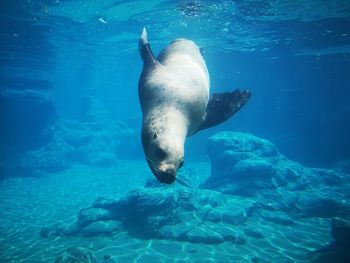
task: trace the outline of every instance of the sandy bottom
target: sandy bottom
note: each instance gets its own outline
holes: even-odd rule
[[[161,240],[151,240],[137,239],[123,232],[108,236],[102,236],[91,238],[79,236],[40,238],[40,230],[44,227],[59,222],[73,222],[81,208],[90,206],[97,197],[116,197],[125,195],[129,190],[141,187],[151,175],[144,161],[122,161],[110,168],[100,168],[78,165],[66,171],[37,178],[9,178],[0,182],[0,262],[17,263],[21,262],[36,263],[53,262],[60,252],[71,246],[83,246],[94,250],[99,262],[104,262],[104,258],[110,257],[116,262],[271,262],[281,263],[286,262],[309,262],[306,255],[314,249],[322,247],[331,241],[329,230],[329,220],[317,218],[298,220],[294,226],[282,226],[266,222],[257,217],[250,217],[246,226],[237,226],[243,229],[247,227],[256,229],[263,233],[265,238],[261,239],[250,237],[245,245],[236,245],[229,242],[213,245]],[[193,163],[187,165],[186,169],[191,172],[196,180],[209,175],[210,168],[208,163]]]

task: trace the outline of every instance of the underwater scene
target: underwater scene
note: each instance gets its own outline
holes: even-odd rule
[[[1,0],[0,8],[0,263],[106,263],[151,262],[318,263],[350,263],[350,0],[344,0],[144,0]]]

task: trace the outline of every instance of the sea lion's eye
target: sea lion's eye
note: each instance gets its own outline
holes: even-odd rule
[[[158,136],[158,134],[156,133],[153,134],[153,139],[156,139]]]
[[[157,139],[157,138],[159,134],[159,132],[154,132],[153,137],[154,140]]]
[[[156,154],[158,158],[162,160],[166,158],[167,154],[163,149],[159,148],[156,149]]]

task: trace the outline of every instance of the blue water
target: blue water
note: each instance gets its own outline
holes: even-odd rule
[[[272,142],[283,156],[306,167],[316,167],[349,174],[350,146],[350,2],[346,0],[248,1],[186,1],[61,0],[0,1],[0,175],[2,191],[1,213],[23,208],[19,205],[27,198],[19,195],[29,183],[35,189],[46,188],[42,178],[73,177],[76,172],[77,184],[84,184],[84,177],[75,165],[91,166],[108,179],[118,162],[121,173],[124,160],[130,167],[130,177],[124,176],[123,187],[109,191],[104,188],[93,190],[88,202],[80,205],[71,200],[73,210],[65,211],[65,218],[74,218],[80,209],[91,205],[94,199],[105,194],[124,196],[130,190],[141,186],[153,176],[146,166],[139,136],[142,118],[137,89],[142,63],[138,49],[138,41],[142,28],[146,27],[153,52],[157,54],[172,40],[179,37],[192,39],[203,51],[211,79],[211,92],[219,93],[236,89],[250,89],[253,98],[236,115],[221,125],[203,131],[188,139],[185,148],[184,174],[194,174],[195,185],[202,183],[200,174],[215,174],[215,154],[208,153],[208,138],[222,131],[233,131],[251,134]],[[13,228],[16,235],[13,247],[7,245],[0,256],[0,262],[46,262],[45,259],[31,258],[14,248],[25,246],[33,236],[21,236],[26,231]],[[5,217],[0,228],[2,246],[11,243],[11,232],[7,225],[18,214],[14,212]],[[338,174],[339,180],[325,185],[335,193],[341,192],[339,185],[349,185],[349,177]],[[319,224],[326,227],[333,216],[349,218],[349,214],[327,213]],[[66,242],[64,246],[45,254],[52,261],[58,252],[70,245],[79,245],[78,241]],[[55,188],[54,181],[47,182],[51,191],[65,192],[64,179],[57,180],[63,184]],[[285,247],[290,262],[299,262],[298,257],[288,253],[291,248]],[[237,195],[230,190],[212,187],[221,194]],[[241,259],[231,257],[232,262],[251,262],[252,256]],[[30,254],[41,254],[41,246],[28,250]],[[95,172],[91,172],[86,188],[92,186]],[[225,159],[223,166],[232,167],[232,159]],[[231,135],[243,144],[247,142],[239,135]],[[254,161],[269,160],[259,153]],[[30,220],[23,217],[21,223],[25,229]],[[222,260],[214,257],[218,250],[213,244],[213,261]],[[191,254],[201,253],[198,248],[189,249]],[[265,167],[259,167],[254,172],[263,174]],[[325,245],[330,240],[326,238],[316,242]],[[51,213],[47,224],[52,223],[55,213]],[[171,242],[189,242],[174,237]],[[267,262],[282,262],[272,256]],[[338,198],[349,202],[349,194]],[[296,171],[299,167],[284,163],[279,166],[288,165]],[[40,223],[36,229],[38,233],[45,223]],[[136,240],[146,240],[138,236],[129,235]],[[117,262],[130,262],[136,258],[125,259]],[[269,251],[265,252],[257,255],[258,260]],[[99,260],[103,263],[103,254],[98,254]],[[168,262],[176,257],[167,255]],[[322,233],[327,237],[329,228]],[[188,262],[201,260],[188,258]],[[310,250],[320,248],[310,245]],[[254,194],[248,198],[258,199]],[[277,182],[276,187],[285,187]],[[144,257],[140,262],[148,262]],[[41,201],[44,195],[37,197]]]

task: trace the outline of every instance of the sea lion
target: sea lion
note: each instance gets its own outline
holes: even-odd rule
[[[152,172],[160,182],[171,184],[175,181],[177,170],[184,164],[184,146],[186,138],[201,130],[214,126],[225,121],[244,106],[251,96],[251,92],[238,90],[213,95],[209,101],[209,95],[210,81],[207,67],[198,47],[193,41],[186,39],[176,39],[161,51],[157,58],[152,54],[145,27],[139,40],[139,50],[143,63],[143,67],[138,86],[139,98],[143,116],[141,139],[146,159]]]

